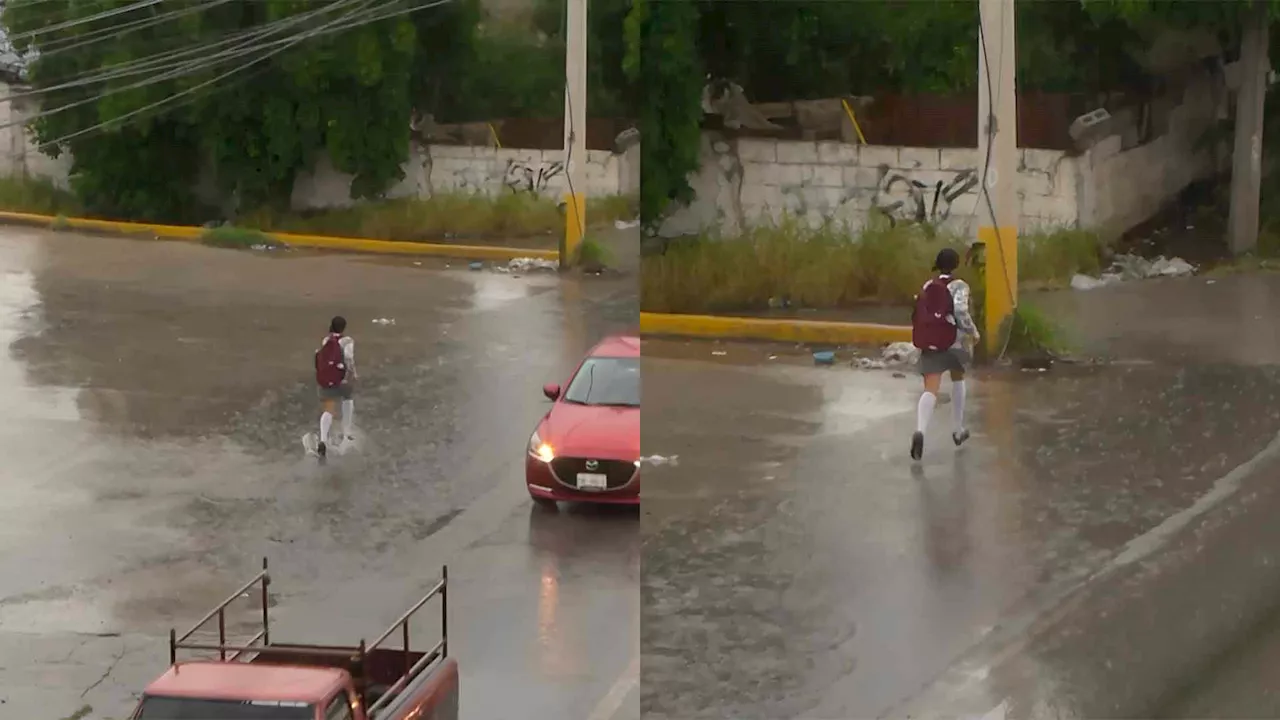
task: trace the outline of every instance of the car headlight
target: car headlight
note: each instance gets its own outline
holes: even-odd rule
[[[549,463],[556,457],[553,448],[548,444],[543,442],[536,431],[531,436],[529,443],[528,451],[531,456],[545,463]]]

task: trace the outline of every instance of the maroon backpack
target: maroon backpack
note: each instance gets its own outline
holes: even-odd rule
[[[917,296],[912,318],[912,337],[913,345],[921,350],[938,351],[949,349],[955,343],[958,331],[951,318],[954,313],[954,301],[948,286],[952,277],[943,275],[931,279]]]
[[[316,381],[321,388],[334,388],[341,384],[346,375],[345,357],[341,342],[342,335],[338,333],[330,333],[324,341],[321,347],[316,353]]]

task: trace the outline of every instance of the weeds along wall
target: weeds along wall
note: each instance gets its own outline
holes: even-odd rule
[[[973,233],[981,211],[979,185],[983,162],[976,148],[934,148],[858,145],[835,141],[801,141],[738,137],[707,131],[702,138],[700,171],[691,179],[696,199],[670,215],[659,232],[670,237],[713,229],[732,236],[748,226],[777,221],[787,214],[814,226],[830,221],[858,229],[879,213],[901,223],[929,224],[961,234]],[[1220,76],[1205,71],[1181,79],[1145,113],[1119,112],[1107,132],[1081,151],[1019,149],[1017,182],[1020,201],[1020,229],[1024,232],[1078,227],[1096,230],[1105,237],[1114,237],[1155,215],[1191,183],[1229,167],[1229,152],[1199,142],[1221,114],[1226,97]]]

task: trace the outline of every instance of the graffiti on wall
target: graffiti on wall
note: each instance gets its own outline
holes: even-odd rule
[[[539,194],[545,191],[550,181],[564,173],[564,163],[557,161],[548,163],[542,162],[527,162],[519,160],[509,160],[504,174],[504,185],[514,193],[524,193]]]
[[[937,180],[933,185],[911,178],[899,171],[889,171],[884,173],[876,190],[874,207],[889,219],[892,224],[907,223],[933,226],[941,224],[949,218],[954,200],[977,187],[979,180],[975,170],[961,170],[949,181]]]

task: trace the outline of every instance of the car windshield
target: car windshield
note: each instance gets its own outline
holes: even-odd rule
[[[640,407],[640,370],[638,358],[595,357],[587,359],[573,379],[564,395],[564,401],[571,403],[598,406]]]
[[[312,720],[315,716],[315,706],[306,703],[266,701],[235,701],[155,696],[144,698],[138,720]]]

